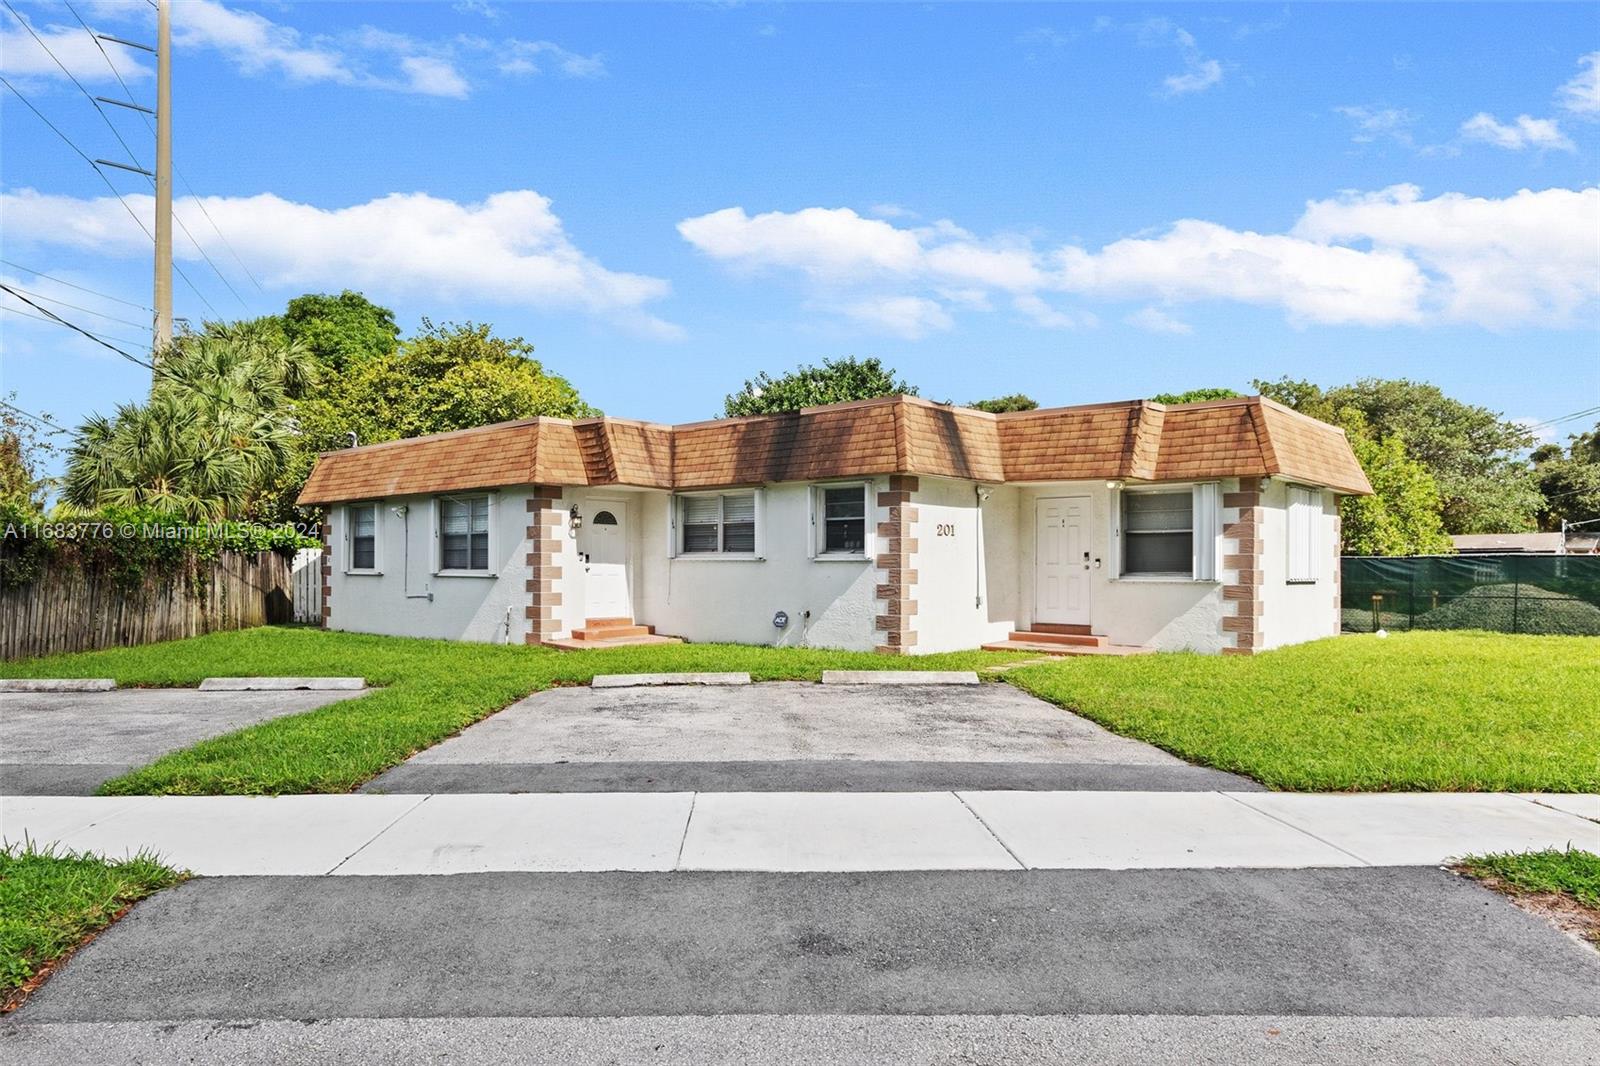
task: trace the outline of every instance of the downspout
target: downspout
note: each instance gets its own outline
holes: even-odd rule
[[[983,607],[983,504],[988,495],[981,485],[974,484],[976,504],[975,554],[975,609]]]

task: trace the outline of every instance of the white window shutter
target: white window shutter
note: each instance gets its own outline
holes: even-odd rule
[[[1122,497],[1120,486],[1108,489],[1108,519],[1109,531],[1107,561],[1110,578],[1121,577],[1122,533],[1121,525]],[[1035,542],[1035,565],[1037,565],[1038,546]]]
[[[1221,530],[1220,513],[1220,487],[1218,483],[1210,482],[1195,485],[1193,489],[1192,521],[1193,525],[1193,578],[1200,581],[1213,581],[1217,579],[1219,544]]]
[[[757,559],[764,559],[766,554],[765,550],[766,542],[766,501],[764,489],[758,487],[753,492],[754,544],[754,554]]]
[[[864,521],[863,554],[870,560],[875,560],[877,553],[876,536],[877,520],[876,499],[877,487],[875,482],[867,482],[861,487],[864,494],[864,506],[863,513]]]
[[[1321,491],[1291,485],[1289,492],[1288,517],[1288,580],[1292,582],[1314,582],[1317,578],[1321,508]]]
[[[668,540],[667,550],[669,559],[676,558],[679,553],[679,534],[678,536],[680,506],[681,498],[676,496],[669,496],[667,500],[668,506],[668,519],[666,524]]]

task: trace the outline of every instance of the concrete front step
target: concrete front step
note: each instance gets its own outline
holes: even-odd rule
[[[1035,622],[1031,628],[1031,632],[1040,633],[1091,635],[1092,631],[1091,626],[1084,624],[1041,623]]]
[[[1040,653],[1053,656],[1086,655],[1100,655],[1123,656],[1152,653],[1155,649],[1145,647],[1107,644],[1099,645],[1080,645],[1055,643],[1032,639],[1009,639],[983,644],[981,650],[998,651],[1023,651]]]
[[[1093,647],[1102,647],[1109,643],[1108,638],[1103,635],[1084,633],[1066,633],[1053,630],[1035,630],[1028,631],[1014,631],[1010,633],[1008,639],[1017,641]]]
[[[679,638],[658,635],[648,632],[642,635],[633,635],[587,639],[574,637],[546,640],[542,645],[560,650],[596,650],[623,646],[680,644],[684,642]]]
[[[645,636],[653,633],[653,626],[637,625],[631,623],[623,624],[590,625],[572,630],[572,638],[580,640],[598,640]]]

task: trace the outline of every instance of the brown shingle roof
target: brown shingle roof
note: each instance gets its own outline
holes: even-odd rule
[[[302,505],[520,484],[636,486],[689,489],[898,473],[938,476],[995,483],[1107,479],[1166,481],[1276,474],[1352,494],[1372,491],[1341,430],[1259,397],[1178,406],[1136,401],[994,415],[908,397],[889,397],[773,415],[718,420],[674,427],[617,419],[533,419],[324,453],[298,499]]]

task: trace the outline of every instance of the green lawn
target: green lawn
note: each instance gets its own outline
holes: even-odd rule
[[[182,879],[182,875],[144,854],[123,861],[108,861],[94,856],[38,850],[30,846],[11,845],[0,849],[0,1000],[10,1001],[18,989],[26,987],[44,965],[74,950],[85,938],[109,925],[127,906]]]
[[[194,685],[207,676],[362,676],[381,690],[302,714],[279,718],[195,745],[102,785],[101,794],[265,794],[346,791],[527,694],[556,684],[587,683],[596,672],[747,671],[757,680],[816,680],[824,669],[974,669],[1027,657],[1016,654],[974,652],[912,657],[816,650],[706,644],[642,646],[574,653],[540,648],[394,638],[293,627],[267,627],[179,641],[0,664],[0,677],[113,677],[125,685]]]
[[[1248,775],[1272,787],[1293,790],[1458,790],[1600,792],[1600,638],[1419,631],[1388,636],[1352,635],[1299,645],[1251,657],[1156,655],[1120,659],[1087,657],[1011,670],[1006,680],[1126,735],[1149,741],[1192,761]]]

